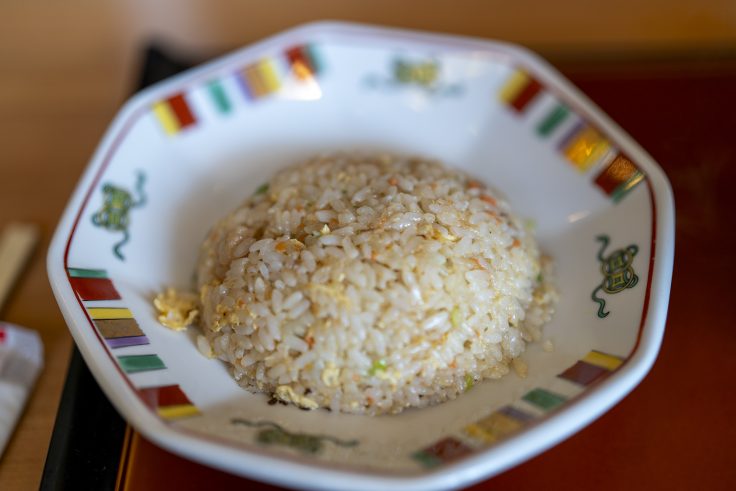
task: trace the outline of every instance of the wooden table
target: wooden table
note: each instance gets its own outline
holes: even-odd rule
[[[44,265],[46,246],[66,201],[97,142],[130,87],[141,43],[156,33],[182,49],[199,55],[241,45],[300,22],[322,18],[338,18],[487,37],[501,37],[527,44],[547,54],[663,165],[675,189],[678,222],[675,271],[669,319],[662,352],[650,375],[628,398],[584,431],[533,460],[483,484],[478,489],[595,487],[602,488],[728,489],[736,484],[733,375],[736,365],[728,350],[736,340],[728,299],[736,271],[732,257],[736,201],[729,187],[736,179],[736,146],[733,141],[736,88],[736,4],[727,0],[700,3],[695,11],[684,2],[653,1],[632,11],[610,2],[595,6],[583,1],[541,3],[532,9],[520,2],[502,6],[491,2],[459,2],[455,8],[441,2],[337,1],[285,2],[277,9],[246,2],[97,2],[83,0],[22,2],[0,1],[0,226],[17,219],[40,224],[44,240],[1,318],[39,330],[46,348],[46,366],[25,414],[0,463],[0,489],[37,489],[72,343],[49,288]],[[671,59],[673,63],[619,62],[640,58]],[[203,482],[212,482],[212,475],[202,469]],[[141,467],[139,478],[156,470]]]

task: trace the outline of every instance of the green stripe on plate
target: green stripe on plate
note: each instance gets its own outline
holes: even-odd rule
[[[312,66],[312,70],[314,74],[318,74],[322,71],[323,63],[320,55],[317,49],[316,50],[314,45],[310,44],[305,46],[304,50],[308,56]]]
[[[569,109],[564,105],[558,104],[553,110],[549,112],[547,116],[541,121],[537,127],[537,133],[543,137],[549,136],[567,117],[569,113]]]
[[[77,268],[68,268],[68,272],[70,277],[85,278],[108,278],[106,270],[89,269]]]
[[[540,388],[536,388],[526,394],[522,398],[523,400],[532,404],[546,411],[550,410],[564,403],[567,399],[563,396]]]
[[[419,451],[413,454],[412,453],[412,458],[420,463],[423,467],[428,468],[432,468],[436,467],[442,463],[442,462],[439,458],[424,451]]]
[[[215,105],[220,112],[225,114],[231,112],[232,106],[222,85],[219,81],[215,80],[208,84],[208,89],[211,96],[215,103]]]
[[[131,355],[119,356],[118,360],[121,366],[126,373],[132,373],[156,370],[165,369],[166,367],[162,360],[155,354],[148,354],[144,355]]]
[[[611,196],[613,201],[617,203],[622,200],[624,196],[630,192],[637,184],[643,180],[645,175],[638,171],[625,182],[618,186],[613,192]]]

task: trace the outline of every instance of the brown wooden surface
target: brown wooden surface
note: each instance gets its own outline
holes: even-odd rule
[[[38,487],[72,342],[49,288],[45,270],[45,250],[59,216],[97,142],[134,81],[141,45],[158,38],[196,55],[236,47],[302,22],[326,18],[340,19],[511,40],[568,61],[562,68],[661,163],[675,187],[678,215],[676,263],[669,320],[662,352],[651,374],[633,394],[588,429],[541,456],[482,485],[490,489],[545,487],[660,488],[727,488],[736,482],[734,440],[733,358],[728,352],[736,338],[728,313],[734,273],[732,254],[735,200],[730,188],[736,167],[733,138],[736,77],[733,63],[698,62],[661,68],[617,63],[572,66],[568,60],[639,57],[669,58],[734,54],[736,43],[736,3],[731,0],[623,2],[573,0],[553,2],[497,1],[420,2],[317,0],[280,2],[278,7],[255,1],[190,1],[0,0],[0,227],[12,220],[29,220],[42,226],[43,242],[4,311],[2,319],[40,330],[46,349],[45,367],[25,414],[0,463],[0,489],[34,489]],[[157,453],[164,463],[177,458]]]

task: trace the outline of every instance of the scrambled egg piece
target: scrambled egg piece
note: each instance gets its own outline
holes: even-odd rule
[[[325,369],[322,371],[321,378],[324,384],[329,387],[335,387],[339,385],[340,369],[335,367],[333,363],[328,363]]]
[[[321,293],[331,297],[338,303],[347,309],[351,309],[351,302],[347,295],[343,294],[340,285],[333,283],[326,285],[314,283],[309,283],[307,286],[311,293]]]
[[[444,234],[437,228],[431,224],[425,223],[418,226],[418,233],[426,236],[433,239],[445,242],[456,242],[460,240],[460,238],[450,233]]]
[[[376,371],[375,376],[381,380],[387,381],[391,383],[392,387],[396,386],[399,380],[400,374],[397,370],[388,370],[384,371]]]
[[[205,336],[201,335],[197,335],[197,347],[201,354],[210,359],[215,356],[210,343]]]
[[[285,402],[290,402],[302,408],[311,410],[316,409],[320,406],[315,401],[304,396],[297,394],[289,385],[282,385],[277,387],[275,393],[275,397]]]
[[[194,322],[199,313],[197,309],[197,299],[196,295],[190,293],[180,292],[173,288],[167,288],[166,291],[157,295],[153,302],[159,313],[158,320],[162,325],[173,330],[178,331],[183,330]]]
[[[278,242],[275,246],[275,251],[282,253],[290,252],[291,249],[298,251],[302,250],[306,246],[302,242],[297,239],[292,238],[285,241]]]
[[[526,378],[528,375],[528,365],[524,361],[519,358],[515,358],[512,362],[512,366],[516,373],[520,378]]]

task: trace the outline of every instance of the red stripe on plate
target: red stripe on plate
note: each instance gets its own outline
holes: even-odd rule
[[[121,299],[121,297],[115,288],[111,280],[104,278],[93,278],[71,277],[70,282],[72,287],[82,300],[114,300]]]
[[[586,386],[610,372],[604,368],[593,365],[579,360],[578,362],[557,376],[559,377],[581,385]]]
[[[287,50],[286,54],[290,64],[301,63],[307,67],[312,72],[314,72],[315,68],[313,65],[311,58],[306,50],[304,46],[296,46]]]
[[[179,405],[192,404],[191,402],[178,385],[168,385],[170,386],[153,387],[140,389],[140,393],[145,403],[154,409],[171,406]]]
[[[180,125],[180,130],[188,126],[192,125],[196,122],[195,118],[186,101],[183,94],[180,93],[172,97],[167,101],[175,115]]]
[[[605,194],[610,195],[615,191],[617,187],[632,177],[638,170],[636,166],[623,154],[619,154],[615,158],[596,178],[594,182],[597,186],[603,190]]]
[[[436,442],[423,450],[423,452],[439,459],[443,462],[450,462],[459,458],[473,453],[474,450],[455,438],[451,437],[446,437]]]
[[[535,97],[542,89],[541,84],[536,80],[531,78],[527,84],[517,95],[511,103],[511,106],[519,112],[523,112],[525,108]]]

